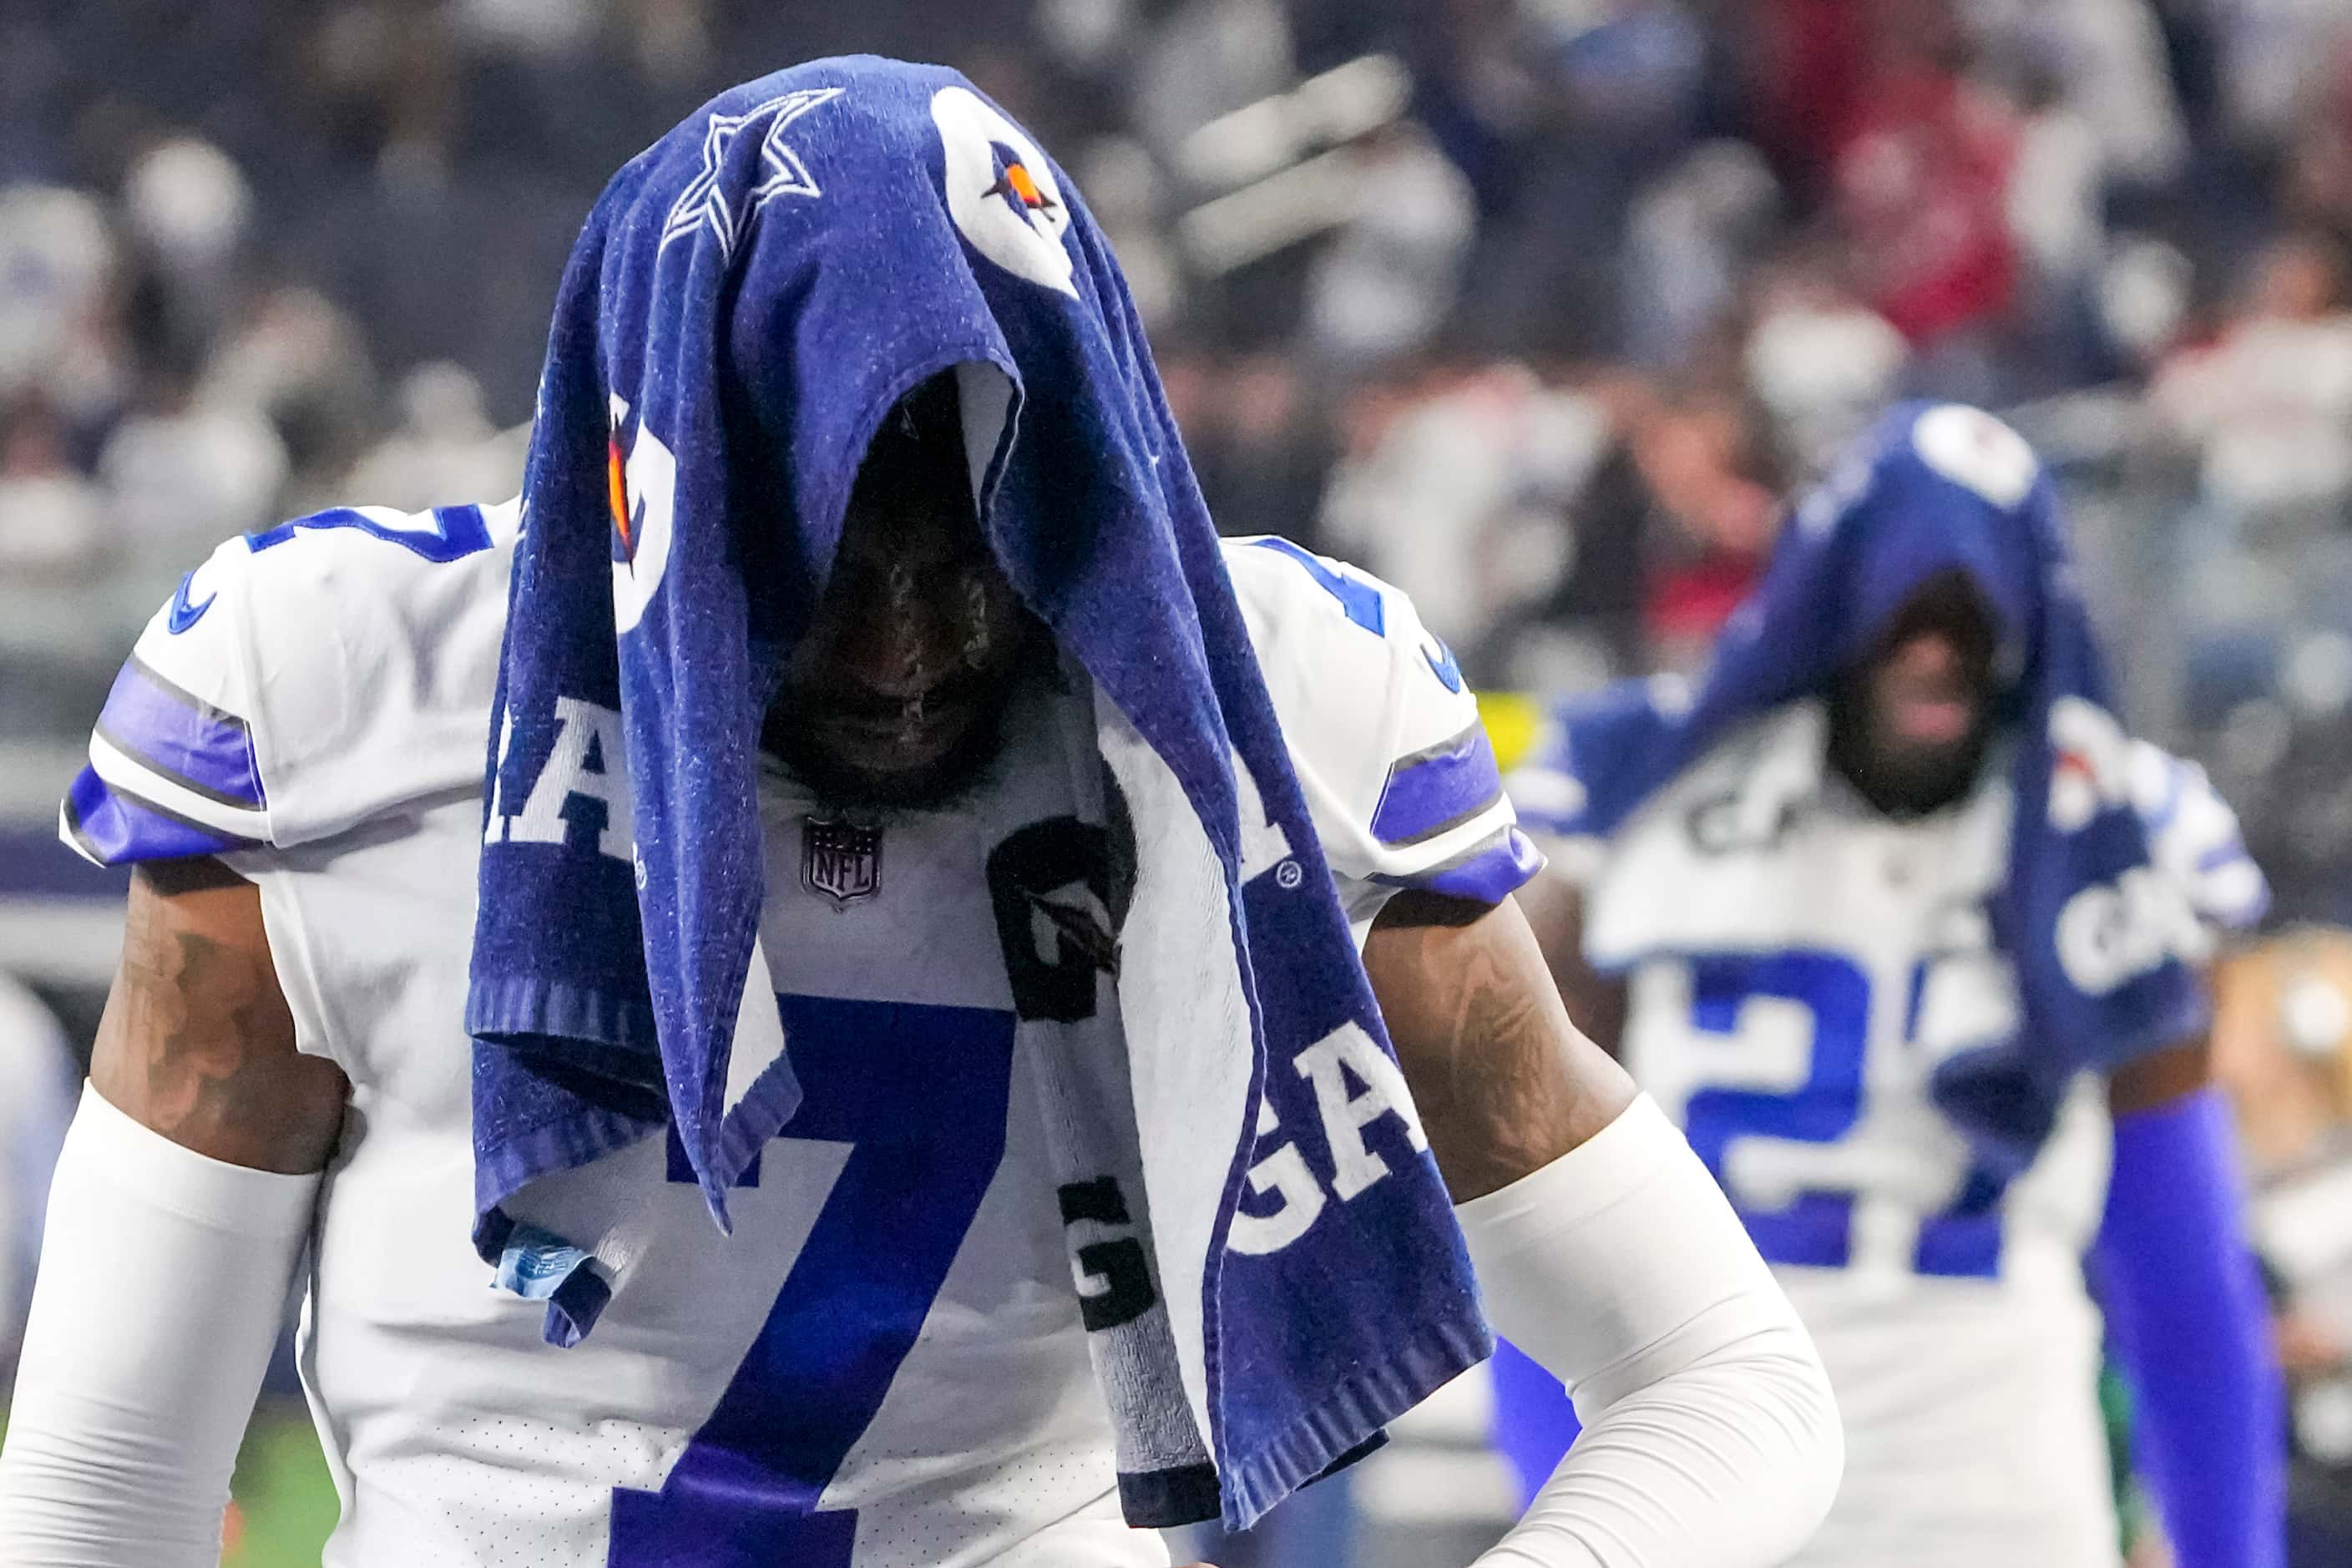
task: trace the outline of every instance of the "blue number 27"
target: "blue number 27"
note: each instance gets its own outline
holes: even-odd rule
[[[608,1568],[849,1568],[857,1521],[856,1510],[818,1511],[819,1498],[876,1414],[926,1320],[1003,1157],[1014,1031],[1013,1015],[997,1010],[840,1000],[786,994],[778,999],[805,1098],[784,1135],[852,1143],[852,1152],[751,1350],[658,1492],[615,1489],[613,1505]]]
[[[1813,1028],[1810,1068],[1804,1082],[1786,1094],[1721,1088],[1693,1093],[1685,1110],[1687,1139],[1727,1192],[1765,1258],[1775,1263],[1843,1268],[1850,1262],[1854,1195],[1848,1191],[1808,1190],[1783,1209],[1763,1210],[1746,1206],[1725,1172],[1727,1149],[1738,1138],[1758,1136],[1811,1143],[1832,1143],[1845,1137],[1861,1119],[1871,1001],[1869,978],[1853,962],[1836,952],[1802,950],[1689,958],[1693,1027],[1716,1036],[1737,1036],[1746,1003],[1766,997],[1797,1003],[1808,1011]],[[1953,1205],[1922,1223],[1911,1262],[1915,1272],[1937,1276],[1991,1278],[1999,1273],[2000,1184],[1985,1170],[1971,1171]]]

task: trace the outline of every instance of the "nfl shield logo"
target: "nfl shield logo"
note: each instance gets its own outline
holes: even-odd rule
[[[879,889],[882,828],[811,816],[804,821],[803,879],[807,889],[832,898],[839,907],[876,894]]]

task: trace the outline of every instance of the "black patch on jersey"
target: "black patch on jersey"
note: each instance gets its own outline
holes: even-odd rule
[[[1097,974],[1118,973],[1118,938],[1132,888],[1132,875],[1114,877],[1115,844],[1121,835],[1066,815],[1033,823],[1011,834],[988,856],[987,879],[1016,1015],[1022,1019],[1075,1023],[1096,1016]]]
[[[1794,826],[1799,814],[1799,802],[1784,801],[1774,814],[1768,828],[1760,835],[1750,830],[1742,820],[1747,797],[1740,790],[1732,790],[1700,800],[1685,813],[1685,826],[1687,838],[1695,849],[1703,856],[1718,857],[1767,851],[1777,846]]]
[[[1087,1281],[1079,1295],[1083,1323],[1089,1332],[1118,1327],[1141,1317],[1158,1301],[1148,1258],[1139,1238],[1129,1236],[1082,1244],[1074,1250],[1077,1267]],[[1058,1188],[1059,1205],[1066,1226],[1084,1222],[1122,1226],[1132,1225],[1127,1203],[1115,1177],[1106,1175],[1086,1182],[1068,1184]]]

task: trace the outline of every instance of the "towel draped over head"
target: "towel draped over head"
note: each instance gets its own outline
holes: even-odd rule
[[[1827,692],[1839,675],[1872,653],[1907,599],[1930,578],[1958,571],[1984,595],[2000,640],[1998,668],[2014,709],[2013,819],[2006,876],[1989,910],[1994,941],[2016,965],[2024,1017],[2016,1033],[1949,1056],[1936,1071],[1934,1096],[1999,1173],[2017,1173],[2047,1138],[2071,1078],[2193,1037],[2205,1022],[2203,992],[2188,959],[2204,949],[2196,913],[2178,882],[2151,871],[2148,830],[2131,802],[2132,746],[2110,714],[2106,677],[2066,545],[2055,489],[2023,439],[1988,415],[1962,405],[1906,404],[1887,413],[1793,511],[1760,584],[1727,627],[1696,688],[1685,693],[1660,682],[1626,682],[1558,710],[1559,747],[1543,770],[1563,775],[1517,794],[1523,818],[1561,835],[1604,837],[1744,722],[1790,701]]]
[[[511,1287],[549,1300],[549,1337],[576,1341],[625,1279],[593,1237],[547,1237],[509,1213],[530,1185],[668,1126],[721,1226],[730,1185],[800,1103],[789,1046],[749,1081],[730,1083],[764,894],[755,784],[761,717],[827,574],[859,462],[881,422],[908,393],[944,372],[955,375],[982,525],[1009,581],[1095,690],[1087,772],[1132,828],[1136,864],[1115,983],[1117,1024],[1021,1011],[1022,1050],[1048,1062],[1052,1104],[1100,1106],[1055,1132],[1063,1181],[1126,1180],[1164,1310],[1089,1332],[1121,1436],[1121,1485],[1132,1521],[1157,1524],[1220,1512],[1236,1526],[1376,1439],[1381,1425],[1488,1349],[1448,1201],[1410,1110],[1343,1135],[1394,1142],[1379,1179],[1271,1226],[1259,1219],[1268,1161],[1298,1160],[1330,1180],[1329,1133],[1300,1054],[1339,1040],[1362,1081],[1396,1069],[1123,279],[1076,189],[1023,130],[952,70],[858,57],[799,66],[725,92],[618,173],[593,209],[563,277],[540,393],[493,742],[468,1026],[476,1037],[477,1245]]]

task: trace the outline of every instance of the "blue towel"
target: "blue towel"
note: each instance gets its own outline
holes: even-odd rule
[[[1659,682],[1626,682],[1559,708],[1557,749],[1539,766],[1567,778],[1518,795],[1523,819],[1561,835],[1605,837],[1745,720],[1828,689],[1838,672],[1870,651],[1902,603],[1931,575],[1963,571],[1992,606],[2000,637],[2000,672],[2016,695],[2015,811],[2007,878],[1990,910],[1995,939],[2018,969],[2026,1020],[2015,1037],[1954,1056],[1936,1075],[1936,1099],[2004,1174],[2019,1172],[2046,1138],[2069,1079],[2191,1037],[2205,1022],[2203,993],[2189,961],[2205,942],[2180,884],[2152,870],[2148,830],[2131,803],[2132,746],[2109,715],[2106,679],[2064,540],[2062,512],[2052,483],[2017,435],[1973,408],[1911,404],[1894,408],[1865,434],[1788,521],[1761,584],[1726,628],[1707,669],[1687,695]]]
[[[549,1306],[551,1340],[587,1332],[609,1287],[594,1261],[502,1209],[526,1186],[669,1125],[722,1227],[729,1185],[798,1105],[789,1054],[729,1104],[729,1058],[764,892],[753,784],[761,713],[828,569],[860,457],[887,412],[935,374],[956,370],[986,531],[1010,581],[1093,681],[1106,760],[1126,788],[1143,860],[1119,982],[1139,1139],[1175,1353],[1215,1473],[1192,1503],[1129,1500],[1138,1523],[1219,1512],[1236,1527],[1376,1438],[1381,1424],[1489,1349],[1446,1195],[1425,1150],[1281,1246],[1226,1245],[1252,1169],[1321,1123],[1298,1054],[1336,1038],[1391,1053],[1121,275],[1075,189],[1021,130],[952,70],[858,57],[801,65],[722,94],[619,172],[598,202],[564,273],[543,374],[501,672],[467,1026],[475,1037],[478,1249]],[[560,746],[591,791],[561,824],[522,800]],[[1182,1126],[1203,1070],[1234,1087],[1225,1124]],[[1198,846],[1200,899],[1148,911],[1149,889],[1183,879],[1182,845]],[[1234,1027],[1224,1038],[1191,973],[1231,975]],[[1183,1165],[1212,1173],[1198,1202],[1164,1178]]]

